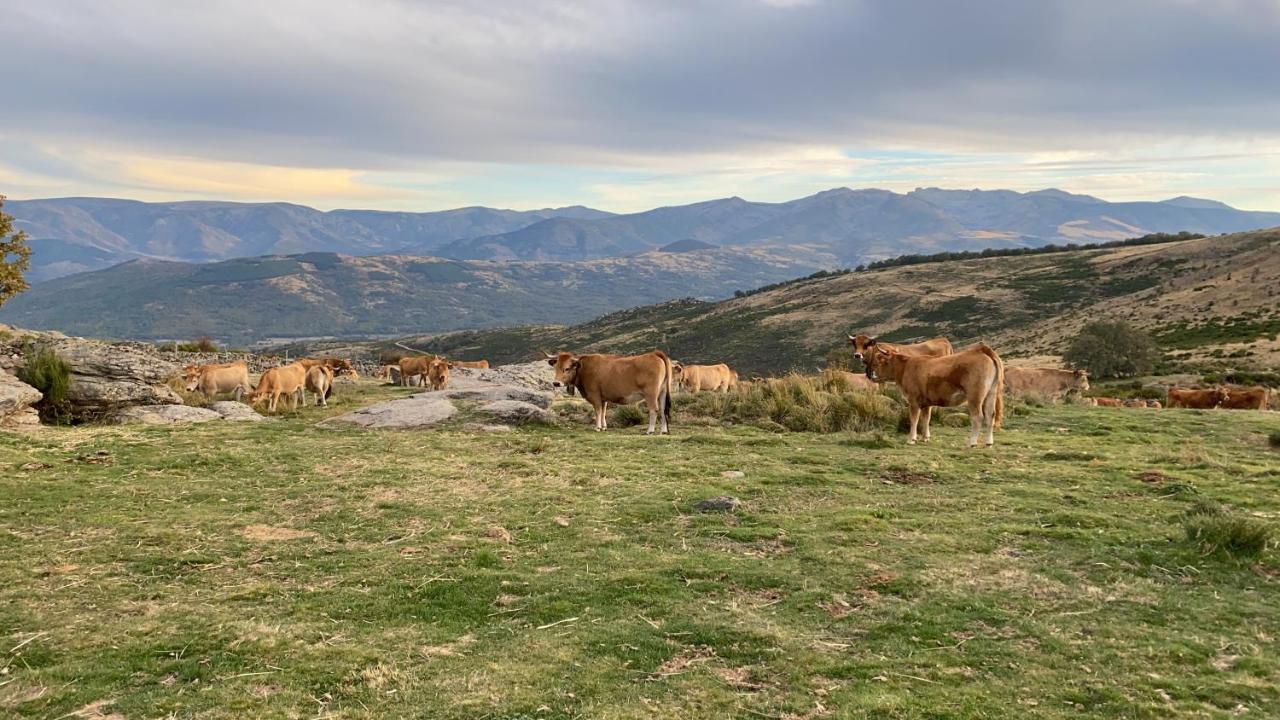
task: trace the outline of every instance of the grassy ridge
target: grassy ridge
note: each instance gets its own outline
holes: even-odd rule
[[[638,429],[593,433],[580,426],[524,429],[509,434],[344,432],[313,427],[325,414],[410,391],[368,384],[339,388],[340,405],[254,426],[211,424],[183,428],[56,428],[32,437],[0,435],[0,632],[8,673],[0,681],[0,715],[48,719],[91,708],[128,717],[573,718],[869,717],[906,718],[1264,716],[1280,702],[1280,659],[1267,649],[1280,630],[1280,568],[1273,548],[1256,561],[1203,553],[1182,528],[1187,511],[1204,498],[1270,523],[1278,514],[1276,452],[1266,444],[1275,419],[1258,414],[1039,408],[1013,417],[994,451],[964,452],[962,428],[938,427],[934,444],[907,448],[899,436],[787,433],[677,425],[672,437],[645,438]],[[698,499],[732,493],[745,503],[732,515],[696,513]]]

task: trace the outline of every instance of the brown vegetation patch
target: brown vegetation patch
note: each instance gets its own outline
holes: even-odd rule
[[[420,648],[421,654],[429,658],[456,656],[461,654],[466,648],[475,643],[476,639],[473,634],[466,634],[449,643],[424,646]]]
[[[930,475],[902,469],[891,469],[882,473],[881,478],[882,482],[889,484],[898,484],[913,485],[928,484],[936,482],[936,478]]]
[[[1148,470],[1140,472],[1136,475],[1136,479],[1146,483],[1162,484],[1174,481],[1174,478],[1158,470]]]
[[[242,531],[242,535],[247,539],[260,542],[277,542],[316,537],[316,532],[264,525],[252,525],[245,527]]]

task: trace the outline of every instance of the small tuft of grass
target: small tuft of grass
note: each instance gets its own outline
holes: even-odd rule
[[[641,405],[635,404],[615,405],[610,411],[609,420],[609,425],[619,427],[631,427],[647,423],[649,418],[647,412]]]
[[[70,385],[70,366],[56,354],[54,350],[46,346],[37,346],[27,349],[22,365],[17,368],[17,375],[20,380],[40,391],[44,397],[37,405],[42,421],[61,423],[69,420],[70,410],[68,400]]]
[[[1280,431],[1272,431],[1268,437],[1269,446],[1273,449],[1280,450]]]
[[[1251,557],[1259,555],[1266,549],[1272,538],[1272,527],[1259,519],[1220,513],[1214,514],[1196,514],[1185,520],[1183,525],[1187,540],[1195,545],[1204,554],[1224,553],[1229,555]]]
[[[828,373],[817,377],[793,374],[786,377],[742,385],[727,393],[701,393],[682,400],[679,409],[682,414],[695,418],[750,425],[772,431],[813,432],[823,433],[849,431],[864,432],[895,427],[899,420],[900,411],[895,402],[880,392],[851,389],[844,377]]]

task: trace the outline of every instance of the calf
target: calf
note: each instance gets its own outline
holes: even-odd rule
[[[382,365],[376,376],[379,379],[387,380],[393,384],[400,384],[401,380],[401,373],[398,365]]]
[[[402,386],[408,386],[412,384],[426,384],[426,378],[431,366],[437,359],[431,356],[412,356],[403,358],[399,362],[399,366]]]
[[[296,409],[305,391],[307,369],[300,364],[293,363],[288,365],[268,369],[262,375],[251,397],[252,404],[256,405],[265,400],[269,400],[268,411],[275,412],[279,398],[284,395],[289,397],[290,409]]]
[[[1196,389],[1170,388],[1167,393],[1167,408],[1210,409],[1218,407],[1229,400],[1230,394],[1226,388],[1219,387],[1208,389]]]
[[[595,430],[602,431],[607,428],[606,414],[609,403],[628,403],[639,397],[643,398],[649,411],[648,434],[654,434],[656,418],[661,414],[661,433],[668,434],[674,375],[673,364],[667,355],[660,350],[642,355],[623,357],[597,354],[577,355],[567,352],[561,352],[555,355],[544,353],[547,362],[555,371],[554,386],[575,389],[591,404],[595,412]]]
[[[673,372],[675,380],[688,392],[693,393],[704,391],[710,391],[729,392],[737,383],[737,373],[731,370],[727,365],[722,363],[714,365],[683,365],[679,363],[673,363]]]
[[[867,376],[874,381],[891,380],[898,384],[908,402],[910,417],[909,444],[916,443],[920,417],[924,415],[923,437],[926,442],[930,437],[929,421],[931,407],[955,405],[961,395],[968,406],[971,424],[968,447],[976,447],[981,430],[986,429],[986,446],[994,445],[994,428],[1001,422],[1004,381],[1002,360],[990,347],[981,343],[973,348],[949,355],[938,357],[908,355],[882,347],[874,347],[864,358],[867,364]]]
[[[1027,368],[1005,367],[1005,382],[1007,391],[1013,395],[1038,395],[1050,400],[1057,400],[1073,392],[1088,392],[1089,386],[1087,371],[1081,370],[1064,370],[1045,368]]]
[[[490,365],[487,360],[482,359],[477,361],[449,361],[448,364],[450,368],[483,369],[489,369]]]
[[[187,366],[184,386],[188,392],[198,390],[207,402],[212,400],[218,393],[233,393],[236,401],[241,400],[242,396],[250,391],[251,387],[249,380],[248,367],[244,361],[224,364],[214,364],[198,366]]]
[[[864,374],[859,374],[841,370],[832,369],[828,369],[822,372],[826,378],[833,379],[838,378],[846,384],[848,388],[853,390],[874,391],[878,389],[878,385]]]
[[[1123,402],[1120,398],[1106,397],[1094,397],[1090,399],[1092,405],[1096,407],[1123,407]]]
[[[313,366],[306,371],[305,380],[305,389],[312,391],[315,397],[315,404],[327,407],[327,399],[330,394],[335,374],[333,370],[326,365],[321,364]],[[305,406],[305,392],[303,400]]]

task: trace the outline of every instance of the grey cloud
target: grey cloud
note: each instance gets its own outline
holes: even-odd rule
[[[434,159],[521,162],[591,162],[622,154],[646,155],[746,149],[761,144],[823,143],[848,145],[957,138],[989,147],[1082,147],[1113,134],[1275,137],[1280,109],[1280,6],[1266,0],[881,0],[775,3],[738,0],[567,2],[241,2],[182,3],[0,0],[0,13],[13,30],[0,52],[13,111],[5,121],[9,136],[64,137],[230,160],[387,169],[415,167]]]

